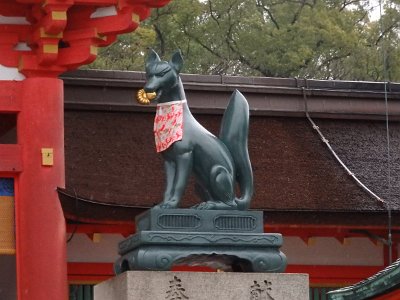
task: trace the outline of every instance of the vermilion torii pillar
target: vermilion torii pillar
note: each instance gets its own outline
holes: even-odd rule
[[[160,7],[167,4],[169,0],[9,0],[0,3],[0,113],[12,113],[17,115],[17,145],[0,145],[0,177],[15,177],[15,219],[16,237],[17,291],[18,299],[31,300],[55,299],[68,299],[66,260],[65,222],[56,191],[56,187],[64,187],[63,84],[57,75],[96,60],[97,48],[109,45],[115,41],[117,35],[135,30],[140,21],[148,17],[151,8]]]

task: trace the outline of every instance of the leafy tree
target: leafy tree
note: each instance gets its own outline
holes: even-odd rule
[[[98,69],[131,70],[142,70],[143,66],[144,58],[147,53],[146,48],[155,43],[156,41],[156,34],[151,28],[144,26],[136,29],[135,33],[120,35],[115,43],[105,48],[101,48],[99,55],[95,62],[89,65],[89,68]]]
[[[369,80],[400,80],[399,32],[400,28],[400,0],[387,0],[384,4],[384,14],[380,20],[370,20],[369,15],[371,8],[368,0],[174,0],[167,7],[154,10],[152,16],[142,25],[141,29],[131,34],[121,37],[118,43],[103,51],[93,67],[124,69],[143,70],[143,57],[150,46],[163,55],[172,53],[175,49],[181,49],[185,58],[185,73],[268,76],[275,77],[298,77],[328,79]]]

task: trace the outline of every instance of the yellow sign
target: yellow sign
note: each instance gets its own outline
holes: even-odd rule
[[[53,152],[53,148],[43,148],[41,149],[42,157],[42,165],[45,166],[53,166],[54,162]]]

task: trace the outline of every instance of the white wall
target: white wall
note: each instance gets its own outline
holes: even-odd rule
[[[287,256],[289,264],[320,265],[345,265],[368,266],[383,266],[383,246],[380,244],[376,245],[367,238],[347,238],[343,244],[334,238],[326,238],[322,237],[310,239],[308,246],[304,241],[297,237],[285,237],[283,246],[281,249]]]
[[[19,81],[25,79],[25,76],[21,73],[19,72],[17,68],[7,67],[0,65],[0,80],[14,80]]]
[[[118,243],[124,239],[123,235],[115,234],[101,234],[101,238],[99,242],[94,242],[85,234],[74,234],[73,238],[67,245],[67,258],[68,262],[108,262],[113,263],[118,257]]]
[[[0,80],[17,80],[17,81],[25,79],[25,76],[21,73],[20,73],[16,67],[8,67],[1,65],[0,66]],[[0,24],[7,25],[7,24],[14,25],[28,25],[30,24],[28,20],[24,17],[20,17],[6,16],[0,15]],[[31,48],[28,47],[26,43],[16,43],[18,44],[14,45],[14,50],[19,51],[31,51]]]

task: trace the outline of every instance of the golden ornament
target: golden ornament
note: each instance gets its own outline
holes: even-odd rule
[[[137,93],[137,99],[138,103],[143,104],[141,105],[146,105],[150,104],[150,101],[154,99],[156,97],[156,93],[154,92],[150,93],[146,93],[144,89],[140,89]]]

